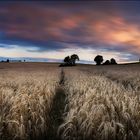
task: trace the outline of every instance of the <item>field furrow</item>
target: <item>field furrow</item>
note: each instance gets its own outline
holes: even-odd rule
[[[65,106],[66,102],[66,96],[64,87],[65,85],[65,74],[63,70],[61,70],[59,81],[59,84],[57,88],[56,87],[56,92],[54,97],[53,98],[52,107],[50,111],[50,125],[51,123],[49,130],[48,129],[48,134],[46,138],[48,140],[58,140],[56,139],[60,140],[60,136],[58,134],[58,130],[59,126],[63,123],[64,113]]]

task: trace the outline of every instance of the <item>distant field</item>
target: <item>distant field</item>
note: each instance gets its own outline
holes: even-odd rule
[[[60,64],[50,63],[0,63],[0,136],[0,140],[38,140],[43,139],[52,140],[54,139],[69,140],[140,140],[140,64],[99,66],[91,65],[78,65],[74,67],[58,67]]]

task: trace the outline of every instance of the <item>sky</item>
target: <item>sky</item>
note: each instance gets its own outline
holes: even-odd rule
[[[59,60],[64,59],[64,57],[75,53],[79,55],[80,59],[85,62],[93,62],[95,55],[101,55],[104,57],[104,61],[108,59],[115,58],[117,62],[128,62],[137,61],[140,57],[140,2],[136,1],[73,1],[63,0],[61,1],[35,2],[0,2],[0,57],[25,57],[42,58],[46,58],[49,60]]]

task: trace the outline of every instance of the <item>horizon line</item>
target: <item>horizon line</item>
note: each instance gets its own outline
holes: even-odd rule
[[[13,61],[20,61],[18,60],[24,61],[25,59],[25,62],[42,62],[57,63],[62,63],[63,61],[63,59],[49,58],[34,57],[9,57],[5,56],[7,57],[3,56],[0,56],[0,61],[2,61],[2,59],[6,59],[4,60],[9,59],[10,60],[11,59]],[[88,60],[90,61],[86,60],[81,60],[76,62],[78,63],[76,64],[95,64],[94,60],[92,61]],[[137,60],[133,61],[123,61],[121,62],[117,61],[118,64],[125,64],[134,63],[138,63],[139,61],[140,60]],[[103,60],[106,61],[106,60],[107,59]]]

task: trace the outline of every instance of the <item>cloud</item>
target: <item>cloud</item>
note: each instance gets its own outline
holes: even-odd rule
[[[67,2],[63,2],[59,3],[55,2],[41,3],[33,3],[17,3],[1,4],[0,9],[0,35],[1,39],[0,43],[11,45],[23,46],[24,50],[23,52],[27,54],[40,55],[37,53],[43,53],[54,52],[57,54],[62,55],[62,51],[68,54],[64,50],[71,52],[70,50],[76,50],[80,49],[81,53],[83,53],[82,50],[86,50],[87,48],[93,53],[100,53],[105,52],[109,56],[116,56],[115,51],[119,57],[124,58],[119,52],[129,59],[129,58],[133,59],[136,57],[125,56],[125,54],[132,54],[132,56],[136,56],[140,55],[140,40],[139,42],[140,34],[140,24],[139,26],[140,17],[137,13],[139,10],[137,5],[140,4],[134,2],[132,8],[130,8],[129,4],[122,2],[123,3],[113,2],[93,2],[81,3]],[[88,56],[84,55],[86,56],[86,60],[92,54],[88,51],[86,51]],[[134,21],[131,20],[133,16]],[[61,57],[57,55],[56,57]],[[58,53],[61,52],[61,54]]]
[[[108,59],[114,58],[118,61],[116,62],[121,62],[136,61],[138,57],[138,55],[124,52],[116,51],[112,50],[108,51],[107,49],[97,48],[99,49],[87,48],[80,48],[76,46],[72,46],[72,48],[62,49],[58,51],[54,50],[41,52],[41,54],[39,51],[35,51],[39,48],[33,46],[31,47],[29,52],[28,47],[15,45],[7,45],[8,48],[10,48],[10,49],[4,48],[6,47],[0,47],[0,52],[3,52],[1,56],[3,57],[20,58],[21,56],[24,57],[28,58],[28,57],[32,58],[36,58],[36,61],[42,61],[43,58],[45,58],[51,61],[51,60],[59,62],[63,60],[66,56],[69,56],[75,53],[80,57],[80,62],[85,63],[90,63],[94,64],[94,59],[97,54],[103,55],[104,59],[104,61]],[[68,43],[67,45],[69,45]]]

